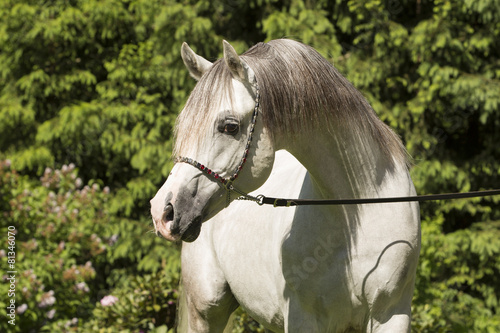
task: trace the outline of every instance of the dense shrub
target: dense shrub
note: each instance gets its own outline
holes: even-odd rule
[[[500,291],[498,287],[500,283],[500,221],[493,221],[477,223],[466,229],[447,234],[443,236],[440,232],[444,218],[431,221],[423,221],[423,237],[420,263],[417,273],[417,281],[413,304],[413,329],[417,332],[497,332],[500,327],[500,318],[498,314],[500,310]]]
[[[113,327],[131,331],[150,330],[155,327],[172,327],[175,320],[175,302],[177,298],[178,272],[178,249],[163,242],[146,228],[149,223],[123,219],[109,213],[108,204],[111,198],[110,189],[94,181],[84,186],[74,165],[64,166],[57,170],[46,169],[40,180],[33,181],[11,169],[9,160],[0,163],[1,224],[0,233],[6,238],[9,227],[16,229],[15,252],[16,287],[15,294],[17,318],[16,325],[12,326],[5,320],[0,321],[0,330],[22,332],[37,331],[60,332]],[[7,256],[5,250],[0,251],[2,267],[7,267]],[[1,283],[0,290],[1,295],[7,295],[9,284]],[[107,304],[105,297],[111,295],[117,297],[115,305]],[[9,300],[1,297],[0,306],[5,309]]]
[[[91,320],[83,325],[83,332],[96,332],[103,328],[109,328],[108,332],[125,331],[129,331],[134,332],[138,331],[147,332],[145,331],[165,332],[174,326],[176,315],[176,302],[178,295],[176,289],[172,289],[172,286],[177,286],[178,280],[162,272],[143,276],[131,277],[115,288],[113,292],[113,296],[107,296],[107,298],[103,298],[94,310]]]

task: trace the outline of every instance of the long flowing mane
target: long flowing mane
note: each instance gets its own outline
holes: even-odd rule
[[[407,152],[399,137],[385,124],[377,116],[363,95],[324,58],[310,46],[292,40],[281,39],[257,44],[240,56],[254,71],[259,85],[261,100],[262,121],[272,136],[283,135],[293,138],[293,134],[305,130],[313,130],[321,124],[329,124],[333,134],[338,128],[347,129],[356,135],[378,143],[382,153],[400,163],[407,164]],[[224,100],[232,99],[231,73],[222,59],[218,60],[196,85],[177,121],[175,154],[181,154],[189,145],[193,145],[193,135],[199,139],[211,133],[218,105]]]

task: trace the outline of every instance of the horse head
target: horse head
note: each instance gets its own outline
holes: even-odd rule
[[[151,212],[156,231],[168,240],[174,241],[181,240],[189,242],[194,241],[199,235],[202,223],[214,216],[238,196],[229,189],[234,187],[244,192],[250,192],[261,186],[270,174],[274,159],[274,150],[271,137],[261,122],[256,121],[259,111],[259,97],[257,81],[254,72],[230,44],[224,41],[224,58],[213,63],[196,54],[185,42],[182,46],[181,51],[182,58],[191,76],[198,81],[185,106],[177,119],[176,130],[176,141],[174,152],[177,161],[166,181],[151,201]]]

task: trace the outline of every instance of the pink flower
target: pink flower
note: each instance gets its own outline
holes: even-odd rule
[[[53,319],[54,316],[56,312],[56,310],[54,309],[51,310],[46,313],[47,318],[49,319]]]
[[[90,291],[89,288],[85,282],[80,282],[75,285],[75,289],[78,291],[82,291],[85,292],[85,293]]]
[[[56,298],[53,296],[55,291],[51,290],[48,292],[43,294],[40,302],[38,305],[38,307],[43,308],[51,306],[56,302]]]
[[[102,306],[110,306],[117,302],[118,300],[118,298],[114,296],[110,295],[108,295],[103,298],[102,298],[100,302]]]
[[[108,240],[108,244],[111,246],[115,244],[117,241],[119,237],[117,234],[113,234]]]
[[[23,303],[25,304],[23,304],[18,307],[17,308],[17,312],[18,314],[22,314],[26,311],[28,307],[27,304]]]

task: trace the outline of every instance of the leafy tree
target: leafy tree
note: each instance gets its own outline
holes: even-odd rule
[[[170,157],[173,122],[192,85],[178,55],[181,43],[189,38],[194,45],[208,41],[213,35],[210,20],[196,16],[197,11],[204,11],[203,5],[188,7],[172,1],[107,1],[51,1],[43,4],[29,1],[5,1],[0,8],[0,14],[7,19],[3,20],[0,44],[1,53],[0,114],[2,137],[0,141],[0,150],[13,161],[14,167],[34,175],[42,172],[46,165],[75,163],[86,166],[80,171],[83,179],[101,179],[119,192],[113,208],[128,216],[136,209],[142,214],[160,182],[166,177],[172,165]],[[195,30],[194,38],[186,37]]]
[[[383,0],[314,1],[296,0],[182,0],[125,0],[57,1],[3,0],[0,7],[0,159],[11,159],[13,168],[22,174],[2,183],[0,207],[26,232],[24,242],[29,243],[37,223],[46,226],[61,220],[41,210],[51,190],[57,197],[69,191],[72,202],[64,201],[67,207],[82,204],[76,194],[82,188],[50,189],[37,183],[40,177],[56,177],[53,171],[44,176],[46,166],[62,171],[63,165],[75,164],[83,184],[109,185],[111,193],[101,197],[101,189],[87,208],[89,222],[101,210],[112,216],[108,236],[121,231],[120,242],[91,261],[97,274],[88,281],[99,280],[102,273],[107,280],[96,283],[111,290],[120,284],[134,298],[117,309],[91,305],[80,311],[81,318],[92,318],[86,329],[96,328],[100,320],[125,330],[135,330],[141,315],[149,319],[158,307],[151,305],[152,313],[136,313],[129,323],[117,322],[118,314],[131,310],[146,299],[132,291],[150,283],[153,291],[160,284],[176,281],[169,273],[162,278],[160,272],[174,272],[178,264],[178,253],[158,240],[143,237],[148,230],[148,202],[169,173],[171,166],[172,130],[176,116],[194,85],[178,56],[181,43],[185,41],[199,53],[211,60],[221,56],[221,40],[228,39],[240,53],[257,42],[284,37],[300,40],[315,47],[363,92],[381,118],[401,135],[414,160],[412,175],[419,194],[464,191],[499,187],[500,169],[499,133],[500,123],[500,7],[497,0]],[[413,331],[420,332],[478,331],[491,333],[499,329],[500,218],[499,197],[429,203],[421,205],[423,241],[414,302]],[[87,240],[79,250],[65,248],[61,255],[85,266],[82,256],[88,256]],[[237,318],[239,331],[260,329],[244,313]],[[14,211],[11,201],[29,199],[33,212]],[[65,225],[54,244],[46,245],[54,251],[69,227]],[[89,238],[96,227],[83,222],[82,231]],[[70,308],[56,311],[60,318],[74,314]],[[36,220],[21,220],[22,214],[38,214]],[[39,188],[36,195],[25,196],[21,191]],[[107,275],[95,267],[106,267],[115,273]],[[127,277],[120,282],[120,263]],[[148,272],[150,277],[134,278],[140,272]],[[88,296],[94,304],[100,297]],[[40,309],[35,315],[41,318],[45,315]],[[35,259],[46,254],[34,252]],[[72,170],[61,181],[72,175]]]

